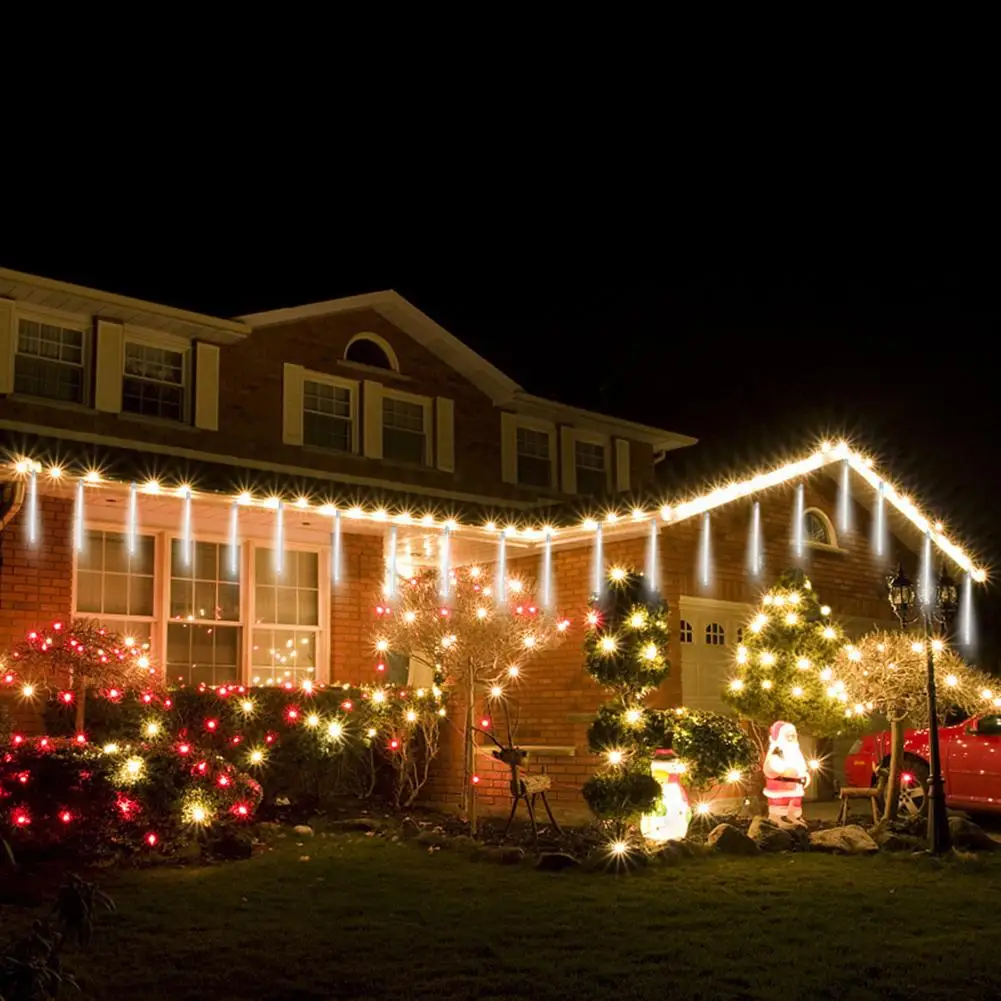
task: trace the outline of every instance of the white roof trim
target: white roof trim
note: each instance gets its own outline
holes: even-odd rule
[[[222,344],[238,342],[250,333],[250,328],[239,321],[215,317],[106,292],[8,269],[0,268],[0,297],[7,297],[22,303],[117,321],[188,338],[196,338]]]

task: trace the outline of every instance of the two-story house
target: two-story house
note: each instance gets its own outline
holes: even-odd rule
[[[534,397],[396,293],[386,292],[224,319],[0,269],[0,440],[4,448],[0,582],[0,650],[53,618],[89,615],[147,641],[169,680],[188,683],[375,682],[372,610],[389,574],[436,561],[446,544],[451,563],[495,563],[501,537],[509,567],[537,574],[544,551],[552,571],[552,595],[573,622],[568,641],[524,678],[520,737],[557,778],[556,798],[574,802],[592,767],[583,733],[602,695],[582,670],[583,613],[599,565],[630,562],[656,575],[672,609],[671,676],[656,697],[663,703],[717,708],[746,611],[767,578],[794,562],[806,567],[824,599],[859,628],[887,619],[882,577],[898,553],[919,550],[924,537],[957,571],[980,578],[974,562],[891,487],[859,452],[835,445],[763,474],[712,488],[658,490],[654,468],[694,438]],[[459,779],[446,754],[436,792],[450,797]],[[885,529],[885,540],[872,544],[874,529]]]

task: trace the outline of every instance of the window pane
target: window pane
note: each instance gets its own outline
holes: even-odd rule
[[[300,551],[296,554],[297,558],[298,573],[296,581],[299,587],[318,587],[318,553]]]
[[[303,625],[318,625],[318,591],[300,590],[298,593],[298,624]]]
[[[15,391],[50,399],[79,403],[83,403],[83,332],[23,319],[19,323],[17,349],[15,360]]]
[[[286,681],[300,682],[315,675],[315,634],[309,631],[256,629],[253,634],[252,651],[252,668],[251,681],[255,684],[274,684]]]
[[[192,684],[218,685],[239,680],[240,644],[240,628],[171,623],[168,627],[167,675],[172,680],[177,679]]]
[[[276,622],[276,593],[275,588],[271,587],[256,587],[255,604],[255,620],[258,622]]]
[[[101,570],[103,565],[103,544],[104,540],[103,533],[97,532],[86,532],[84,538],[83,549],[77,558],[77,565],[79,570]]]
[[[240,616],[239,599],[239,584],[221,583],[218,587],[217,610],[217,617],[222,620],[239,621]]]
[[[192,614],[192,590],[193,586],[190,581],[178,580],[176,578],[171,580],[170,609],[170,618],[186,618]]]
[[[517,461],[517,479],[519,483],[541,487],[550,487],[552,480],[552,467],[549,458],[538,458],[519,454]]]
[[[298,624],[297,612],[296,590],[292,588],[278,587],[277,592],[277,607],[276,618],[270,620],[279,623]]]
[[[126,573],[130,570],[129,556],[126,537],[121,533],[104,533],[104,569],[109,572]]]
[[[274,558],[274,554],[272,550],[264,548],[257,548],[255,552],[255,578],[257,584],[274,584],[276,580]]]
[[[318,414],[308,410],[304,412],[303,439],[305,444],[324,448],[328,448],[340,451],[352,451],[352,424],[350,420]]]
[[[578,468],[576,472],[577,488],[577,493],[588,495],[598,495],[607,491],[607,478],[604,470],[600,471]]]
[[[385,427],[383,433],[383,451],[384,457],[393,461],[407,462],[417,464],[424,464],[425,458],[425,439],[423,434]]]
[[[130,576],[129,581],[129,606],[128,613],[132,615],[153,616],[153,577],[146,577]]]
[[[128,615],[128,576],[120,574],[106,574],[104,578],[103,601],[102,611],[107,614],[118,615]]]
[[[517,432],[517,455],[535,458],[549,460],[550,456],[550,436],[548,432],[530,428],[518,427]]]
[[[99,613],[101,609],[101,587],[102,577],[99,572],[85,571],[79,571],[77,577],[77,611],[81,613]]]
[[[127,412],[178,420],[182,419],[184,410],[185,357],[183,353],[153,346],[128,342],[125,346],[124,374],[122,388],[122,407]]]
[[[194,613],[196,618],[212,620],[217,619],[216,606],[216,585],[210,582],[196,581],[194,592]]]
[[[196,577],[202,580],[213,581],[217,579],[218,559],[219,546],[210,543],[196,542],[194,548],[194,572]]]

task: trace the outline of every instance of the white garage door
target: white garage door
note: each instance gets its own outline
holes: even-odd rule
[[[716,711],[728,711],[722,700],[722,691],[733,674],[735,656],[741,630],[752,612],[749,606],[738,603],[682,596],[680,601],[681,677],[683,703],[688,707]]]

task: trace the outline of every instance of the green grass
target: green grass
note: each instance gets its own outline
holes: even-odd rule
[[[885,999],[946,996],[985,997],[1001,990],[1001,967],[996,928],[1001,859],[939,861],[901,857],[849,858],[812,855],[693,859],[620,878],[578,872],[550,874],[478,863],[445,851],[430,856],[414,846],[355,835],[306,842],[279,840],[274,850],[241,864],[107,873],[100,882],[117,901],[118,913],[100,916],[90,952],[68,958],[87,990],[98,998],[186,1001],[245,999],[300,1001],[334,998],[529,999],[571,1001],[675,998]]]

